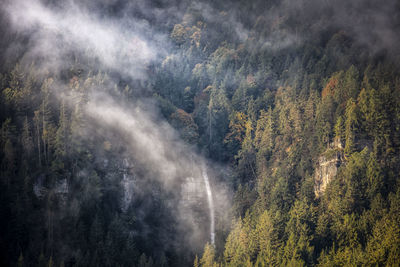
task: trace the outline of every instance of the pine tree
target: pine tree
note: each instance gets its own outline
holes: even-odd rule
[[[34,117],[33,119],[35,127],[35,132],[36,144],[38,159],[39,166],[41,166],[42,162],[41,151],[42,151],[41,146],[41,133],[42,125],[40,117],[40,110],[38,110],[34,112]]]
[[[199,259],[198,258],[197,254],[196,254],[194,262],[194,265],[192,266],[196,267],[200,267]]]
[[[16,153],[13,145],[10,139],[7,139],[4,145],[3,151],[4,155],[4,162],[6,170],[10,172],[9,173],[11,176],[15,170],[16,164]]]
[[[23,127],[22,135],[21,137],[21,141],[24,152],[24,157],[28,159],[29,159],[31,155],[33,152],[34,146],[29,124],[27,116],[25,116]]]
[[[229,131],[227,135],[225,136],[224,143],[227,144],[228,149],[231,155],[232,154],[236,154],[239,149],[244,138],[245,133],[245,129],[247,118],[247,117],[244,113],[240,112],[236,112],[232,118],[230,119],[229,126]]]
[[[46,267],[46,262],[45,257],[43,253],[44,252],[41,252],[38,259],[38,267]]]
[[[52,122],[51,115],[52,117],[50,106],[49,99],[51,91],[51,87],[53,83],[53,79],[50,78],[45,80],[42,86],[41,91],[43,95],[43,99],[40,108],[41,123],[42,129],[41,135],[43,147],[43,153],[44,161],[48,164],[50,160],[51,155],[50,154],[51,148],[53,144],[53,139],[55,134],[55,130],[53,124],[52,126]]]
[[[212,244],[207,243],[205,246],[203,255],[201,259],[200,260],[200,265],[203,267],[212,267],[214,266],[215,254],[215,250]]]
[[[346,118],[345,123],[345,147],[344,151],[347,156],[349,155],[355,150],[357,130],[359,125],[358,108],[356,103],[353,99],[349,99],[349,101],[347,102],[345,114]]]
[[[22,252],[21,251],[19,258],[18,257],[17,267],[23,267],[24,265],[24,260]]]
[[[56,132],[54,145],[55,147],[55,160],[52,161],[52,167],[55,171],[64,169],[64,165],[65,159],[70,152],[69,150],[70,142],[70,129],[66,112],[65,103],[63,99],[60,107],[59,124],[58,128]]]
[[[54,264],[53,260],[52,255],[49,259],[47,266],[48,267],[53,267],[54,265]]]
[[[339,116],[337,119],[334,129],[335,135],[336,140],[340,142],[342,142],[342,140],[345,140],[345,130],[343,118],[342,116]]]
[[[256,236],[258,240],[259,248],[258,257],[257,261],[261,263],[266,266],[277,265],[279,261],[278,254],[279,242],[278,238],[278,234],[274,226],[273,221],[268,211],[264,211],[260,217],[259,217],[257,225],[255,230],[256,232]]]
[[[208,124],[208,134],[209,140],[208,144],[209,150],[210,155],[217,159],[223,159],[222,148],[222,144],[228,128],[228,121],[229,107],[228,100],[226,96],[225,88],[221,87],[217,89],[215,88],[212,89],[208,106],[208,112],[207,116]]]

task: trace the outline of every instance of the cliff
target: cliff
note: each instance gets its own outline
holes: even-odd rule
[[[318,158],[317,165],[315,169],[314,176],[314,192],[316,197],[319,198],[323,194],[326,189],[327,185],[337,176],[338,169],[344,162],[344,155],[342,151],[342,144],[338,141],[333,142],[335,143],[330,144],[329,148]]]

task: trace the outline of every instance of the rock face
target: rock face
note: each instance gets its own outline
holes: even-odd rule
[[[37,198],[43,198],[47,192],[47,188],[44,185],[45,176],[44,174],[40,174],[36,179],[33,184],[33,191]]]
[[[188,206],[199,205],[203,205],[205,193],[204,183],[199,179],[195,179],[194,177],[187,177],[184,183],[182,183],[181,194],[183,205]]]
[[[45,174],[41,174],[34,180],[33,185],[33,191],[37,198],[39,199],[43,199],[51,193],[52,194],[57,197],[61,206],[65,205],[69,191],[69,185],[67,179],[68,178],[63,178],[56,181],[55,182],[52,186],[49,186],[46,182],[46,178]]]
[[[125,213],[128,209],[134,197],[134,192],[136,187],[137,187],[135,179],[134,170],[134,166],[132,162],[130,162],[128,158],[124,158],[122,163],[120,167],[119,168],[122,173],[123,180],[122,178],[121,182],[123,190],[123,194],[121,202],[121,208]]]
[[[209,221],[206,194],[206,189],[203,180],[198,177],[188,177],[182,181],[180,201],[178,205],[180,220],[180,228],[189,233],[188,238],[186,242],[195,249],[202,249],[204,243],[209,241],[209,237],[206,233],[210,232],[209,225]]]
[[[319,157],[315,170],[314,179],[314,192],[316,197],[319,198],[323,194],[326,189],[327,185],[337,176],[338,169],[344,162],[344,155],[342,149],[343,149],[342,145],[340,141],[336,141],[333,143],[331,143],[328,149],[324,154]]]

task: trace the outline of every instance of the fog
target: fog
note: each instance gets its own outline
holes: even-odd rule
[[[161,191],[168,195],[164,204],[177,222],[176,228],[180,236],[168,241],[168,237],[159,237],[165,241],[165,247],[176,246],[177,240],[183,240],[188,243],[186,248],[200,252],[206,241],[214,243],[214,213],[223,213],[229,209],[230,201],[229,189],[213,178],[213,163],[208,163],[208,170],[202,170],[206,160],[195,148],[183,142],[176,131],[162,118],[153,102],[139,95],[130,103],[112,95],[112,89],[107,84],[101,87],[91,86],[82,107],[86,123],[80,133],[82,140],[89,140],[95,136],[101,136],[100,132],[112,132],[115,137],[106,136],[113,147],[123,147],[125,152],[116,160],[122,163],[126,161],[134,164],[133,173],[142,171],[141,179],[125,176],[121,183],[132,180],[133,190],[126,190],[124,199],[134,203],[136,197],[147,195],[158,194],[154,182],[161,185]],[[60,102],[63,101],[73,110],[76,104],[77,92],[71,92],[68,82],[56,78],[68,66],[80,65],[84,69],[94,64],[98,70],[114,73],[119,77],[132,81],[130,87],[140,86],[149,79],[148,74],[149,66],[171,53],[172,45],[168,40],[169,33],[159,31],[159,24],[152,25],[148,20],[133,15],[136,11],[144,15],[161,17],[172,21],[183,15],[184,11],[169,7],[149,9],[143,1],[134,6],[128,6],[121,16],[107,15],[105,6],[112,6],[114,2],[88,2],[84,4],[74,1],[51,4],[36,0],[7,1],[3,7],[7,14],[13,31],[27,38],[28,42],[23,47],[20,63],[27,66],[33,61],[38,73],[55,77],[52,87]],[[207,195],[205,189],[197,188],[203,197],[195,203],[183,198],[183,189],[189,177],[191,182],[205,188],[202,171],[209,172],[212,188],[212,195]],[[138,221],[144,220],[145,215],[152,212],[149,205],[142,203],[135,211]],[[92,183],[86,181],[89,171],[81,171],[79,176],[83,184]],[[152,231],[143,223],[142,232],[137,234],[144,237]],[[209,202],[218,197],[220,201],[208,210]],[[229,224],[228,218],[224,214],[218,221],[223,224]],[[201,213],[192,211],[194,205],[203,206]],[[98,154],[93,157],[101,158],[105,156]],[[119,79],[115,78],[114,83],[118,85]],[[16,49],[11,44],[8,49]],[[69,209],[79,209],[77,206]],[[206,217],[198,219],[199,215]],[[19,45],[17,40],[14,45]]]

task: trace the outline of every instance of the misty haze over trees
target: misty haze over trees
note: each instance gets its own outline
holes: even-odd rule
[[[3,0],[0,7],[0,266],[340,266],[400,266],[400,3],[395,0],[384,1],[362,0],[345,1],[295,0],[214,1],[164,0]]]

